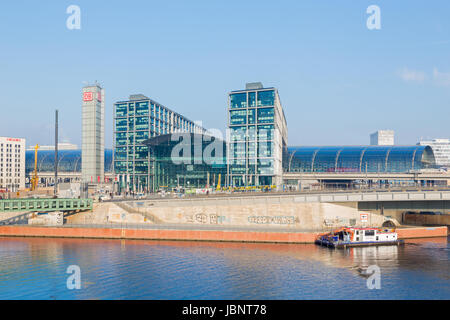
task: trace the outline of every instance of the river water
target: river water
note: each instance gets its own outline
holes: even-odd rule
[[[0,299],[450,299],[450,251],[449,238],[442,238],[410,240],[403,246],[385,246],[334,250],[310,244],[272,244],[151,241],[22,238],[0,238]],[[379,288],[368,289],[377,283],[361,275],[357,268],[375,265],[379,268]],[[80,289],[68,289],[67,279],[75,276],[66,271],[72,264],[79,267]]]

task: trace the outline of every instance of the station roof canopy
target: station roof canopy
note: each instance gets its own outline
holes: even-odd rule
[[[294,147],[288,147],[288,153],[284,160],[284,170],[289,172],[404,172],[434,167],[436,163],[433,151],[430,146],[338,146]]]

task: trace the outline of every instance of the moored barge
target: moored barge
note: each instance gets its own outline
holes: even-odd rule
[[[382,228],[366,228],[344,227],[334,231],[324,234],[318,236],[315,243],[324,246],[334,248],[342,248],[364,246],[393,245],[400,245],[404,243],[404,241],[398,239],[398,236],[394,229]]]

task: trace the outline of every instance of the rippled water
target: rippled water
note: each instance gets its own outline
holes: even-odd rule
[[[179,242],[26,238],[0,238],[0,299],[450,299],[450,248],[448,238],[411,240],[401,247],[391,246],[359,248],[336,250],[309,245]],[[381,289],[368,290],[365,278],[358,271],[359,266],[378,265],[381,272]],[[81,270],[81,290],[67,290],[66,281],[69,276],[66,272],[69,265],[78,265]]]

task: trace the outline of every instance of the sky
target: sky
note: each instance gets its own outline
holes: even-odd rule
[[[449,0],[423,1],[341,0],[267,1],[263,0],[119,1],[79,0],[61,1],[16,1],[0,1],[0,136],[25,138],[28,145],[54,145],[54,110],[59,109],[60,141],[81,145],[81,90],[85,83],[97,81],[105,88],[105,146],[112,147],[113,102],[128,99],[130,94],[141,93],[194,121],[201,121],[204,127],[225,130],[227,121],[227,96],[230,91],[244,89],[247,82],[262,82],[264,87],[277,87],[287,120],[289,145],[369,145],[369,135],[379,129],[395,129],[396,144],[416,144],[420,138],[450,138],[450,4]],[[380,7],[380,29],[369,30],[366,23],[372,14],[365,11],[371,4]],[[80,7],[80,29],[67,29],[67,21],[72,16],[65,11],[72,4]]]

